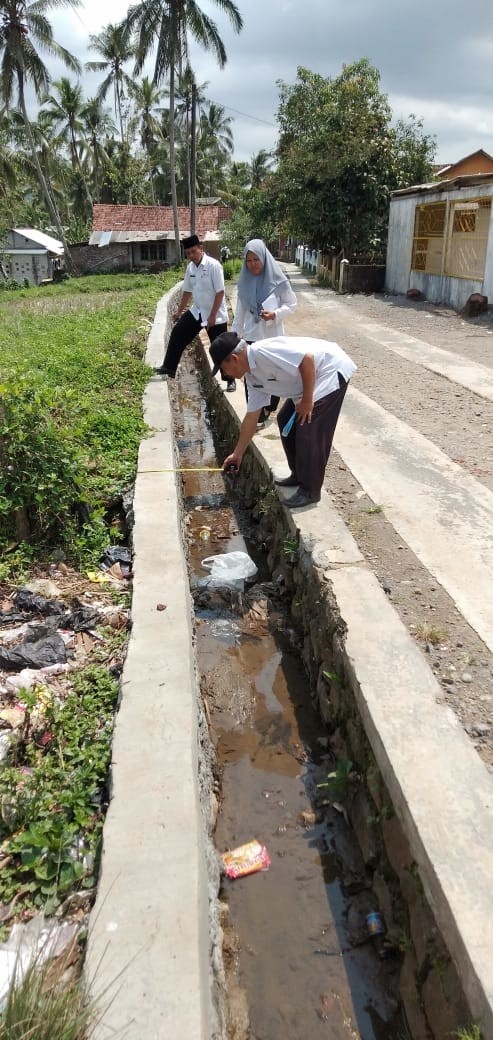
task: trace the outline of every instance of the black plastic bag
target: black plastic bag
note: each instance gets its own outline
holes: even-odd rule
[[[7,671],[19,671],[25,667],[37,669],[56,663],[65,663],[67,659],[67,652],[65,644],[61,636],[56,631],[41,639],[35,639],[36,633],[31,630],[24,641],[11,650],[4,648],[0,645],[0,668]]]

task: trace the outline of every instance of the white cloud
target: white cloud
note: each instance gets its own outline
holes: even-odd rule
[[[276,115],[279,101],[278,79],[294,84],[300,64],[329,77],[339,75],[342,65],[366,56],[381,71],[381,88],[386,91],[396,116],[405,118],[412,112],[424,121],[424,131],[437,137],[437,161],[449,162],[481,147],[493,153],[491,105],[491,60],[493,53],[493,28],[489,0],[476,0],[473,19],[465,16],[462,0],[447,0],[447,8],[422,0],[374,0],[344,0],[307,0],[301,5],[298,0],[236,0],[245,22],[242,34],[235,34],[225,13],[211,0],[198,0],[204,10],[216,23],[227,50],[228,62],[224,70],[219,70],[211,55],[192,46],[193,65],[199,82],[210,81],[206,96],[223,106],[234,121],[235,158],[248,161],[261,148],[274,149],[277,139]],[[51,15],[56,38],[84,62],[96,56],[88,50],[88,35],[98,33],[105,25],[123,19],[128,6],[125,0],[106,0],[104,6],[96,0],[87,0],[78,12],[63,9]],[[83,73],[86,94],[93,94],[102,77]],[[53,66],[57,78],[64,69]]]

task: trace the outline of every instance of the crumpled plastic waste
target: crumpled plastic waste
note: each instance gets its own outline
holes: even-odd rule
[[[31,592],[50,599],[56,599],[56,597],[60,595],[60,589],[53,581],[48,578],[37,578],[25,585],[25,589]]]
[[[229,850],[222,854],[221,858],[224,868],[227,877],[234,879],[260,871],[264,871],[269,868],[271,861],[265,845],[255,839],[242,846],[238,847],[233,850]]]
[[[227,553],[208,557],[201,561],[202,566],[210,571],[209,577],[200,579],[197,583],[199,587],[208,587],[216,585],[229,586],[243,591],[245,579],[252,578],[257,574],[258,568],[246,552],[238,550]]]
[[[64,620],[64,627],[72,630],[75,632],[90,631],[96,627],[100,620],[100,616],[99,611],[92,606],[90,607],[84,606],[78,599],[73,599],[71,605],[71,611]]]
[[[11,985],[13,981],[18,985],[33,962],[38,966],[51,958],[58,956],[75,941],[79,927],[76,923],[48,920],[40,913],[26,924],[16,923],[11,930],[8,940],[0,945],[0,1012],[3,1008]]]
[[[102,569],[110,569],[114,564],[118,563],[123,577],[127,576],[131,573],[132,561],[131,552],[129,548],[121,545],[110,545],[104,552],[100,562]]]
[[[32,668],[36,669],[58,663],[65,663],[67,659],[67,651],[65,643],[61,635],[46,626],[40,626],[28,631],[24,640],[14,648],[10,650],[0,645],[0,668],[6,671],[18,671],[23,668]]]
[[[23,588],[14,593],[12,598],[15,608],[7,611],[0,611],[0,624],[8,624],[19,621],[24,621],[33,614],[40,614],[43,616],[60,616],[67,610],[66,605],[61,601],[53,599],[49,599],[32,592],[25,588]]]

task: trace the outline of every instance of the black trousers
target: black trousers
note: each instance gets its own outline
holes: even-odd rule
[[[319,501],[323,484],[326,466],[330,455],[335,430],[348,384],[339,372],[339,388],[318,401],[314,404],[311,423],[306,422],[301,426],[297,420],[286,437],[280,437],[291,472],[298,477],[300,486],[313,501]],[[280,433],[296,409],[292,399],[288,399],[284,403],[278,415],[277,421]]]
[[[185,349],[197,336],[203,327],[201,320],[194,317],[190,310],[186,310],[176,322],[171,332],[163,364],[164,372],[171,377],[175,377],[177,368]],[[211,343],[218,335],[227,330],[227,323],[222,323],[206,329]]]

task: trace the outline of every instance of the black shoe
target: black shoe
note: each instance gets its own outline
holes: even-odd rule
[[[299,487],[299,482],[294,474],[290,474],[287,478],[275,478],[274,482],[277,486],[286,487]]]
[[[235,392],[236,388],[236,384],[235,379],[228,379],[227,381],[226,392]]]
[[[283,504],[287,505],[290,508],[300,508],[315,504],[315,501],[305,492],[300,487],[296,493],[290,498],[284,500]]]
[[[162,365],[153,369],[155,374],[160,375],[164,378],[171,378],[171,379],[175,378],[176,373],[172,372],[167,369]]]

